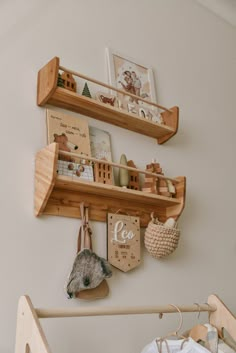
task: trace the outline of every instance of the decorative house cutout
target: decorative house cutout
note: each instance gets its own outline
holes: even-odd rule
[[[64,84],[64,88],[74,92],[76,92],[76,83],[72,75],[73,74],[71,74],[67,72],[63,72],[61,76],[63,84]]]
[[[129,183],[128,188],[131,189],[136,190],[140,190],[139,183],[139,173],[134,171],[129,171]],[[136,168],[136,166],[132,160],[129,160],[127,163],[128,166],[131,167]]]
[[[97,182],[105,184],[113,184],[112,179],[112,168],[110,165],[103,163],[95,163],[94,168],[94,174],[95,182]]]

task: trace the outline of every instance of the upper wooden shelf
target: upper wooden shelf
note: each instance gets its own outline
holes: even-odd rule
[[[64,70],[80,77],[85,78],[85,76],[60,66],[59,59],[58,57],[54,57],[51,61],[46,64],[38,73],[37,98],[37,105],[42,106],[48,104],[76,112],[114,125],[142,134],[156,139],[160,145],[168,140],[176,133],[178,128],[179,110],[176,106],[169,109],[158,105],[154,103],[150,104],[154,107],[158,106],[163,110],[162,115],[165,125],[153,122],[139,116],[106,104],[94,99],[88,98],[79,94],[57,86],[58,74],[59,70]],[[120,92],[119,90],[113,87],[96,80],[86,77],[87,80],[95,83],[107,88]],[[125,95],[127,93],[123,92],[121,93]],[[146,101],[149,105],[150,102]]]
[[[82,179],[73,179],[67,176],[57,175],[58,144],[54,143],[37,152],[35,167],[35,215],[38,216],[44,214],[80,218],[80,203],[83,202],[89,206],[90,220],[106,221],[107,212],[116,212],[120,209],[124,213],[140,217],[141,226],[146,226],[150,220],[150,215],[153,211],[162,222],[171,217],[178,218],[184,208],[185,196],[185,177],[180,177],[176,178],[176,198],[172,198],[150,193],[128,189],[112,185],[86,181]]]

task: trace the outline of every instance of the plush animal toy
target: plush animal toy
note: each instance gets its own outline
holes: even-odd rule
[[[105,259],[98,256],[92,250],[88,249],[84,249],[78,253],[75,259],[73,266],[72,272],[71,272],[67,286],[67,293],[70,298],[75,297],[78,292],[83,290],[95,288],[106,278],[111,277],[112,273],[110,267],[108,263]]]
[[[85,290],[92,289],[98,287],[104,279],[112,276],[112,272],[109,263],[104,258],[100,257],[92,251],[91,231],[88,225],[88,208],[85,208],[85,217],[84,214],[84,208],[81,204],[81,214],[82,224],[80,228],[78,239],[78,252],[74,261],[73,267],[68,280],[67,287],[67,293],[69,298],[76,297],[79,292]]]
[[[59,135],[55,133],[54,136],[54,142],[58,143],[59,145],[59,149],[63,151],[70,152],[71,152],[71,150],[68,146],[68,137],[63,133],[60,135]],[[74,162],[75,160],[69,156],[66,156],[59,153],[59,159],[62,160],[70,162]]]

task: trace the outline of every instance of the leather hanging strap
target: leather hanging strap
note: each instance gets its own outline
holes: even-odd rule
[[[89,226],[88,219],[88,207],[85,207],[83,202],[82,204],[81,202],[80,207],[81,221],[81,225],[79,230],[77,246],[77,252],[79,252],[84,249],[86,248],[92,250],[92,237],[91,239],[92,232]]]

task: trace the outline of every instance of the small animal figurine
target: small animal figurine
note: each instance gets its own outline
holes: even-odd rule
[[[111,104],[109,105],[114,106],[115,100],[115,96],[114,98],[110,98],[106,96],[105,96],[102,94],[101,93],[99,97],[101,101],[102,102],[106,104]]]

